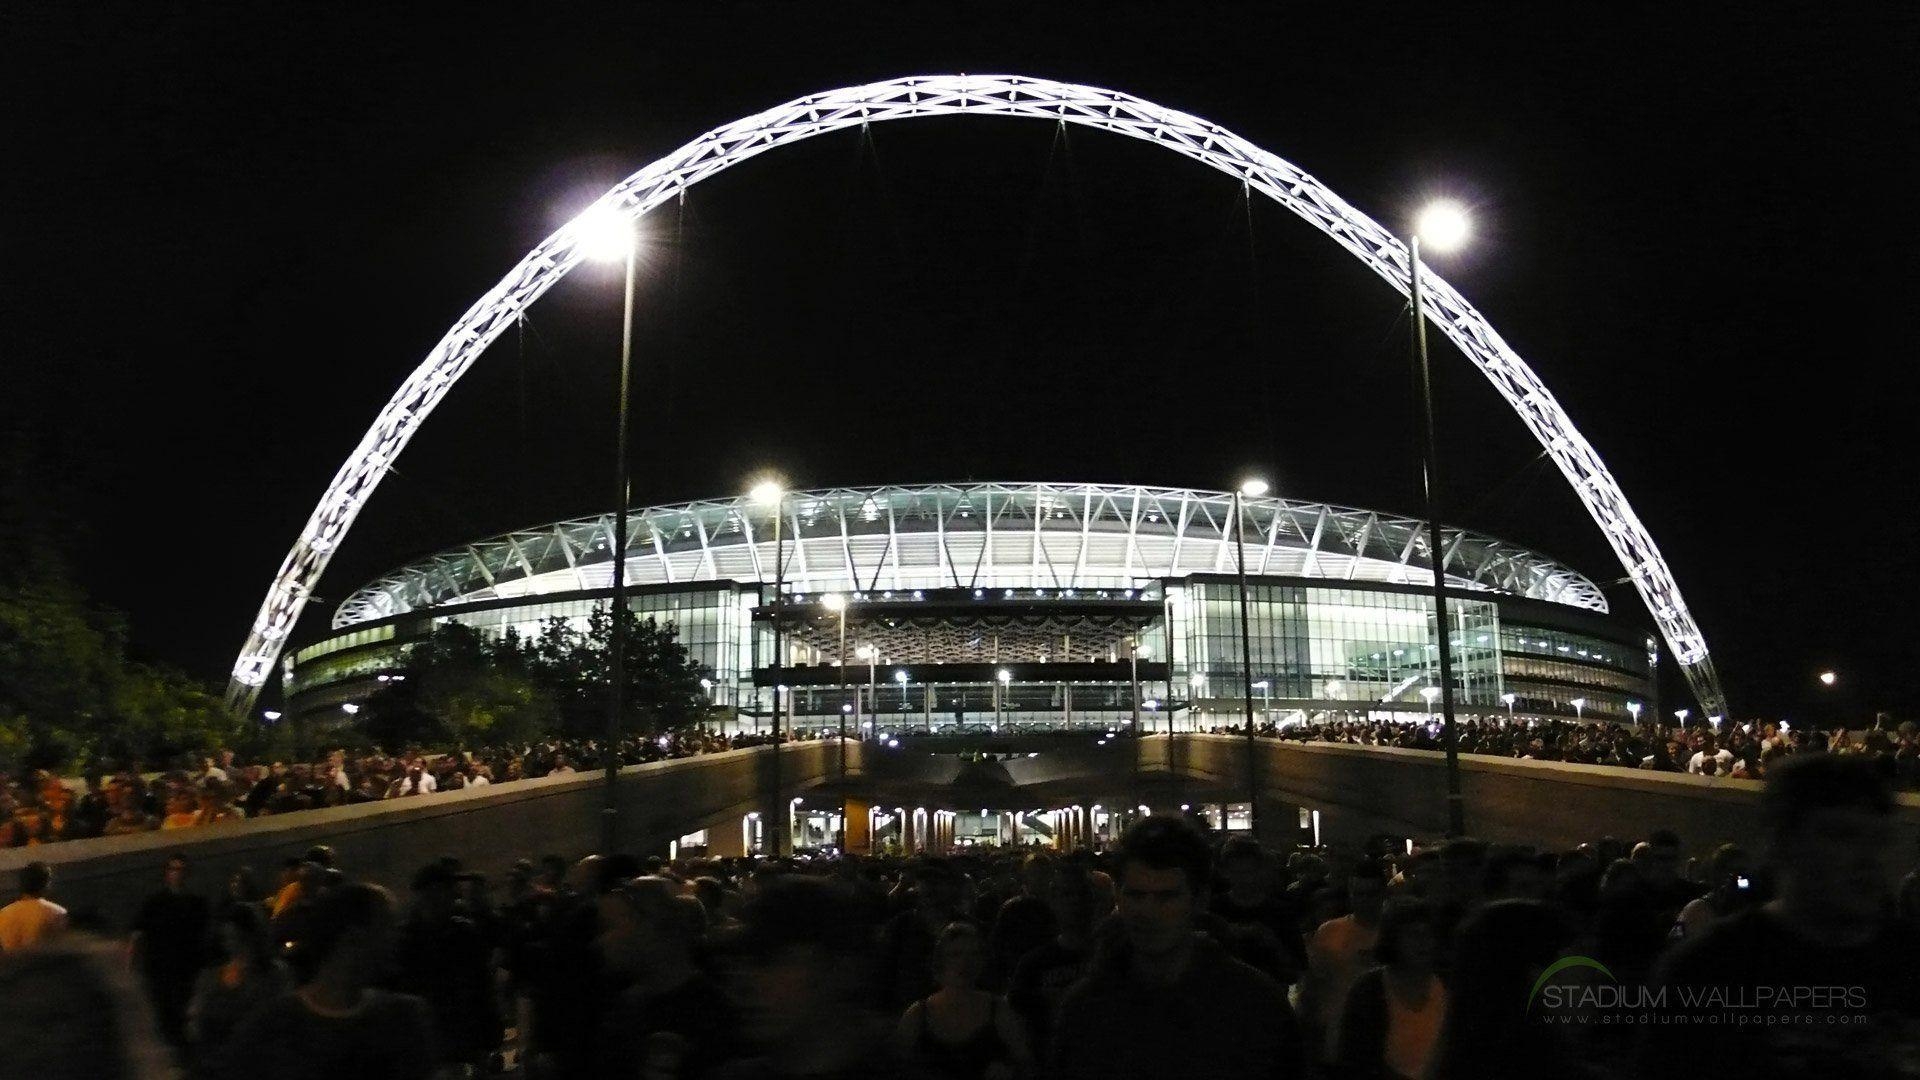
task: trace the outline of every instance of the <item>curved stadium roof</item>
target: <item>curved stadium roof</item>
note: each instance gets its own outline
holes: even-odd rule
[[[782,505],[787,580],[796,592],[969,587],[1095,588],[1132,586],[1143,580],[1235,571],[1231,493],[1118,485],[971,483],[955,485],[889,486],[789,492]],[[391,572],[354,593],[335,611],[335,628],[451,604],[611,587],[612,513],[519,530],[437,553]],[[1247,565],[1249,574],[1430,585],[1431,563],[1422,522],[1363,509],[1266,497],[1245,500]],[[773,581],[773,509],[742,497],[632,510],[629,519],[628,581],[632,584]],[[1605,613],[1608,602],[1591,580],[1551,559],[1490,536],[1449,529],[1445,567],[1449,586],[1537,599]]]

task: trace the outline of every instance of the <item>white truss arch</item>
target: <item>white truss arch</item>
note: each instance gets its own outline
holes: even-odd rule
[[[1205,120],[1112,90],[1004,74],[911,77],[809,95],[709,131],[618,183],[585,213],[612,210],[635,220],[702,179],[777,147],[826,133],[880,121],[934,116],[985,115],[1041,119],[1095,128],[1160,145],[1233,177],[1282,205],[1327,235],[1403,294],[1409,292],[1408,250],[1394,235],[1294,165]],[[237,711],[249,710],[330,558],[389,467],[446,392],[516,317],[584,259],[583,215],[546,238],[462,316],[400,386],[335,476],[273,580],[233,670],[226,700]],[[1608,469],[1528,365],[1454,288],[1429,271],[1423,279],[1426,314],[1491,382],[1555,461],[1614,549],[1707,712],[1724,713],[1725,701],[1705,642],[1662,556]]]

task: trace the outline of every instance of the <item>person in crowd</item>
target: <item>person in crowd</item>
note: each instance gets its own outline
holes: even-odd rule
[[[297,989],[262,1003],[235,1031],[224,1051],[207,1069],[209,1076],[238,1080],[272,1077],[276,1080],[412,1080],[433,1076],[440,1063],[430,1009],[419,998],[375,988],[391,964],[396,918],[393,896],[379,886],[354,882],[332,887],[316,898],[303,945],[313,965],[313,975]]]
[[[1443,1026],[1435,1075],[1446,1080],[1475,1080],[1481,1078],[1581,1076],[1575,1065],[1577,1059],[1558,1030],[1529,1014],[1530,995],[1538,980],[1574,943],[1576,930],[1555,907],[1535,901],[1503,900],[1488,904],[1467,917],[1456,933],[1446,1020]]]
[[[290,974],[277,955],[261,908],[256,904],[234,904],[221,911],[214,922],[215,962],[199,971],[187,1010],[186,1029],[194,1060],[215,1059],[229,1041],[235,1029],[257,1006],[286,992],[290,986]]]
[[[173,1080],[177,1076],[164,1045],[153,1035],[153,1023],[123,964],[107,944],[76,936],[38,948],[0,952],[0,1066],[0,1075],[46,1080]]]
[[[1055,938],[1026,953],[1015,969],[1008,996],[1009,1003],[1021,1018],[1033,1048],[1045,1048],[1050,1042],[1053,1018],[1066,994],[1083,976],[1094,952],[1093,935],[1096,903],[1091,875],[1083,867],[1067,862],[1051,877],[1046,898],[1057,930]]]
[[[908,905],[885,924],[880,935],[880,953],[884,981],[882,1006],[890,1013],[896,1013],[935,990],[933,959],[935,942],[947,926],[967,918],[969,885],[964,874],[946,861],[923,860],[903,875],[897,893],[903,895]]]
[[[1287,986],[1297,981],[1306,965],[1297,909],[1281,889],[1274,858],[1250,836],[1233,836],[1224,843],[1219,856],[1219,885],[1211,894],[1211,913],[1226,925],[1235,955]]]
[[[68,914],[65,908],[47,898],[53,883],[53,870],[47,863],[35,861],[22,868],[18,875],[19,898],[0,909],[0,952],[16,952],[32,948],[58,937],[67,928]]]
[[[985,964],[985,946],[977,926],[958,921],[945,928],[937,942],[933,961],[938,990],[907,1007],[899,1020],[894,1037],[895,1052],[912,1076],[929,1080],[981,1080],[1027,1074],[1033,1062],[1018,1018],[1002,997],[979,987]]]
[[[1356,978],[1344,1003],[1333,1060],[1341,1077],[1351,1080],[1422,1080],[1431,1075],[1447,1007],[1447,992],[1436,970],[1439,948],[1437,914],[1430,902],[1408,898],[1388,901],[1381,910],[1375,956],[1381,964]]]
[[[1695,745],[1695,751],[1687,761],[1687,771],[1692,774],[1707,775],[1725,775],[1730,771],[1733,761],[1733,755],[1729,750],[1717,746],[1717,740],[1713,732],[1699,732]]]
[[[1700,1040],[1696,1024],[1650,1025],[1638,1065],[1641,1075],[1654,1078],[1892,1076],[1911,1065],[1916,1032],[1920,1032],[1920,933],[1893,914],[1893,797],[1883,772],[1863,756],[1828,753],[1792,757],[1770,773],[1761,806],[1769,842],[1767,864],[1776,890],[1772,900],[1723,917],[1680,943],[1663,961],[1656,982],[1666,987],[1827,988],[1822,995],[1777,1003],[1768,1011],[1777,1022],[1745,1025],[1739,1038]]]
[[[1338,1046],[1338,1026],[1348,992],[1359,975],[1374,966],[1380,915],[1388,893],[1387,868],[1380,859],[1364,858],[1354,864],[1345,878],[1349,912],[1317,926],[1306,948],[1308,963],[1302,984],[1300,1003],[1309,1036],[1316,1039],[1324,1058]]]
[[[857,896],[844,885],[817,878],[783,875],[766,882],[741,908],[739,930],[726,945],[741,1037],[749,1053],[715,1071],[718,1080],[770,1080],[805,1077],[809,1080],[883,1080],[898,1074],[888,1060],[888,1020],[870,1009],[877,972],[872,951],[872,924]]]
[[[161,887],[146,898],[133,922],[128,951],[148,996],[162,1038],[177,1048],[186,1044],[186,1014],[200,968],[206,958],[211,913],[206,898],[188,889],[189,861],[184,853],[173,853],[164,862]]]
[[[1707,872],[1707,893],[1685,904],[1676,918],[1669,936],[1679,939],[1697,935],[1714,922],[1762,902],[1765,890],[1749,853],[1736,844],[1723,844],[1710,856]]]
[[[606,1077],[644,1077],[648,1080],[668,1080],[705,1076],[726,1057],[736,1034],[734,1009],[718,982],[700,966],[697,955],[708,926],[705,909],[675,882],[660,876],[642,876],[622,884],[598,898],[599,935],[595,942],[606,968],[621,988],[609,1012],[600,1043],[604,1057],[596,1073]]]
[[[494,998],[490,943],[459,906],[457,890],[462,874],[450,861],[441,858],[417,871],[412,882],[414,904],[399,929],[390,987],[426,1001],[433,1019],[436,1044],[443,1064],[457,1069],[479,1067],[499,1046],[503,1027]]]
[[[1629,858],[1646,888],[1650,900],[1663,922],[1669,925],[1686,904],[1702,895],[1705,889],[1682,874],[1684,860],[1682,842],[1673,830],[1659,829],[1649,834],[1648,839],[1634,846]]]
[[[1019,861],[1019,891],[998,903],[996,908],[984,916],[982,924],[991,927],[988,943],[988,964],[983,978],[985,986],[998,992],[1005,990],[1020,959],[1036,948],[1053,939],[1057,931],[1046,896],[1059,870],[1051,853],[1032,852]]]
[[[1118,898],[1116,940],[1060,1005],[1049,1056],[1052,1074],[1064,1080],[1124,1080],[1191,1076],[1224,1079],[1298,1076],[1301,1064],[1295,1024],[1282,987],[1268,977],[1229,956],[1221,945],[1195,932],[1196,920],[1207,908],[1213,856],[1195,826],[1179,818],[1155,815],[1133,823],[1116,846]]]

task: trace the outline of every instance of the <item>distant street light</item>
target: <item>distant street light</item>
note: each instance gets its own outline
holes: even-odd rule
[[[350,703],[343,703],[341,707],[344,712],[350,715],[356,714],[360,712],[361,708],[360,704],[348,702]]]
[[[1517,697],[1516,693],[1508,692],[1501,695],[1500,699],[1505,705],[1509,713],[1510,724],[1514,717],[1514,708]]]
[[[282,712],[275,710],[264,710],[262,714],[263,718],[269,722],[277,721],[282,718]]]
[[[1674,715],[1681,726],[1684,727],[1686,721],[1690,714],[1690,710],[1685,708],[1674,710]]]
[[[1583,697],[1571,699],[1570,704],[1575,708],[1577,721],[1583,719],[1583,709],[1588,700]]]
[[[1835,685],[1837,681],[1837,676],[1835,672],[1828,670],[1820,673],[1818,677],[1820,683],[1824,686],[1831,687]]]
[[[1637,727],[1643,706],[1638,702],[1627,702],[1626,707],[1632,718],[1633,722]]]

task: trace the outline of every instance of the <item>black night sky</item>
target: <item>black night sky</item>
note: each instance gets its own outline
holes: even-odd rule
[[[1795,717],[1824,711],[1814,673],[1840,670],[1844,705],[1911,715],[1916,590],[1912,364],[1920,184],[1920,17],[1906,4],[1674,5],[1351,6],[1335,22],[1306,5],[809,4],[555,5],[205,5],[201,13],[47,3],[0,6],[7,126],[0,345],[9,451],[36,455],[86,587],[131,618],[135,652],[222,681],[267,583],[328,480],[388,395],[458,315],[528,249],[614,181],[706,130],[807,92],[910,74],[1001,71],[1109,86],[1214,120],[1305,168],[1367,214],[1398,228],[1427,196],[1454,195],[1476,213],[1474,246],[1435,263],[1539,372],[1616,474],[1667,557],[1713,648],[1737,713]],[[1258,470],[1283,494],[1402,511],[1419,509],[1412,398],[1399,298],[1305,223],[1187,159],[1110,135],[1035,122],[961,118],[888,125],[816,139],[736,167],[650,219],[638,338],[639,503],[732,494],[767,467],[803,486],[978,479],[1129,482],[1223,488]],[[362,516],[306,613],[305,638],[358,583],[409,557],[515,526],[602,510],[610,502],[619,287],[612,274],[584,269],[558,287],[450,394]],[[1481,375],[1444,344],[1436,356],[1448,518],[1555,554],[1602,582],[1624,573],[1565,483]],[[1617,586],[1615,609],[1651,625],[1630,587]]]

